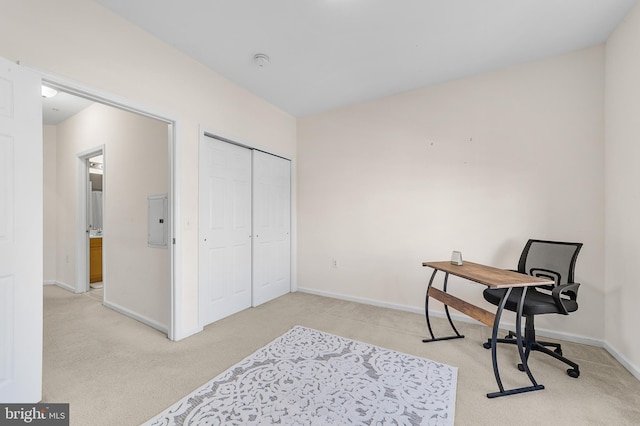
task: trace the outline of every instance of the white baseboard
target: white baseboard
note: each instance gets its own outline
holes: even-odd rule
[[[189,330],[185,330],[174,335],[173,341],[179,341],[203,331],[204,327],[196,327],[194,328]]]
[[[59,287],[67,291],[74,293],[76,293],[76,288],[65,283],[58,281],[46,281],[45,280],[44,285],[54,285]]]
[[[635,366],[630,362],[623,356],[614,348],[607,342],[605,342],[604,348],[619,362],[635,377],[640,381],[640,369],[636,366]]]
[[[105,301],[103,303],[104,306],[147,325],[168,335],[168,327],[154,320],[150,319],[117,304]],[[43,285],[54,285],[76,294],[76,288],[69,285],[58,281],[44,281]],[[182,339],[192,335],[184,333]],[[196,331],[191,334],[195,334]]]
[[[376,306],[415,313],[424,314],[424,309],[417,308],[408,306],[379,301],[380,300],[369,299],[351,296],[335,293],[320,291],[308,288],[298,287],[299,292],[317,295],[337,299]]]
[[[631,363],[614,348],[605,341],[589,337],[543,329],[536,329],[536,334],[544,337],[604,348],[633,375],[640,380],[640,370]],[[381,307],[416,313],[424,315],[424,309],[408,306],[384,302],[377,300],[363,298],[328,292],[320,291],[313,289],[298,287],[298,291],[311,294]],[[460,322],[471,323],[481,325],[481,323],[469,317],[454,312],[450,312],[452,319]],[[511,330],[515,330],[515,323],[504,322],[501,326],[502,329]],[[446,318],[445,312],[434,311],[430,313],[433,317]]]
[[[43,283],[44,286],[51,285],[55,285],[56,283],[56,281],[54,280],[44,280]]]
[[[165,325],[132,311],[117,304],[106,301],[102,304],[106,307],[111,309],[140,322],[162,332],[166,334],[168,333],[168,327]]]
[[[299,288],[299,291],[312,294],[376,306],[404,311],[421,314],[424,315],[424,309],[402,305],[383,302],[376,300],[355,297],[333,293],[318,291],[313,289]],[[536,334],[541,336],[599,347],[604,347],[604,341],[593,338],[543,329],[536,329]],[[468,316],[457,313],[457,311],[450,311],[451,319],[461,322],[482,325],[481,323]],[[500,328],[506,330],[515,330],[515,324],[505,321],[501,323]],[[437,311],[432,311],[431,316],[439,318],[446,318],[445,312]]]

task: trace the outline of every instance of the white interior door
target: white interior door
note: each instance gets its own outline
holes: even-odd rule
[[[291,186],[291,164],[289,160],[259,151],[253,151],[253,282],[252,287],[253,307],[290,292],[291,248],[290,232]]]
[[[40,401],[42,393],[43,251],[42,111],[40,77],[0,57],[0,401],[4,403],[34,403]]]
[[[251,150],[208,137],[204,137],[200,143],[199,200],[199,312],[200,324],[203,326],[251,306]]]

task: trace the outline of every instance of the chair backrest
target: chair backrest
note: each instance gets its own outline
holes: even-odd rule
[[[518,271],[525,274],[553,279],[557,285],[570,283],[574,283],[574,272],[577,256],[583,244],[579,243],[539,240],[530,239],[525,246],[521,255],[518,266]]]

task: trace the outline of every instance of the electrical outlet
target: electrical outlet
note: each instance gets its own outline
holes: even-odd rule
[[[332,267],[334,268],[338,268],[338,261],[335,259],[333,259],[332,262]]]

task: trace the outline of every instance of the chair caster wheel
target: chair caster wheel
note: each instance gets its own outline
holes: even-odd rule
[[[525,370],[523,364],[522,365],[521,363],[517,365],[518,370],[522,372],[526,371]]]
[[[575,369],[567,369],[567,373],[570,377],[574,378],[578,378],[580,374],[579,370]]]
[[[513,335],[509,334],[505,336],[505,339],[513,339]]]
[[[554,350],[555,353],[561,356],[563,355],[563,353],[562,349],[558,348]]]
[[[490,349],[491,347],[491,343],[489,342],[485,342],[484,344],[483,342],[483,347],[486,349]]]

